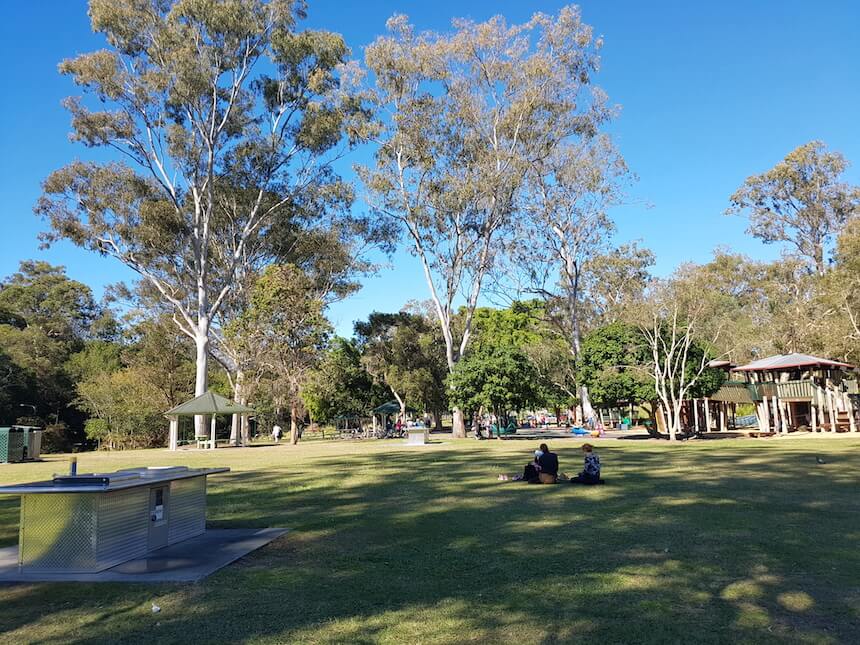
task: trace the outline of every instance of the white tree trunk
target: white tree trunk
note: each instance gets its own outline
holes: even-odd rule
[[[243,428],[243,416],[239,414],[233,414],[232,417],[230,441],[230,445],[240,445],[246,442],[242,432]],[[237,404],[243,404],[244,400],[243,383],[244,385],[244,373],[242,369],[237,369],[234,384],[234,392],[233,401]]]
[[[400,420],[403,425],[405,425],[406,417],[406,407],[405,400],[392,388],[390,388],[398,403],[400,407]]]
[[[196,366],[195,383],[195,396],[199,396],[205,393],[208,387],[208,368],[209,346],[208,324],[204,327],[198,327],[197,333],[195,337],[196,357],[195,362]],[[205,416],[198,414],[195,418],[195,436],[201,436],[205,437],[207,433],[206,420]]]

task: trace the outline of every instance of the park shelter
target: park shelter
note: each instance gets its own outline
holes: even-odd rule
[[[176,450],[178,446],[178,427],[179,417],[211,416],[210,436],[208,440],[203,436],[194,435],[199,443],[207,443],[209,448],[215,449],[215,427],[217,415],[231,416],[235,413],[245,417],[256,412],[248,406],[233,402],[211,391],[208,391],[167,411],[165,415],[170,421],[169,444],[169,450]]]
[[[401,411],[401,407],[399,402],[395,400],[391,400],[377,407],[372,410],[372,415],[373,429],[375,434],[377,427],[377,414],[380,418],[380,425],[385,426],[384,419],[388,416],[394,414],[399,414]],[[415,412],[415,409],[409,406],[406,406],[406,412]]]
[[[784,433],[804,427],[816,432],[820,430],[857,432],[858,423],[858,388],[856,368],[851,364],[805,354],[795,353],[768,357],[740,366],[728,367],[732,377],[709,399],[724,410],[727,405],[734,407],[741,402],[755,406],[759,431]],[[725,429],[725,421],[721,420],[719,429]],[[710,430],[710,419],[706,424]]]

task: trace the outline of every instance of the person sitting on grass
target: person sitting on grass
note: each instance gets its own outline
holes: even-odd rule
[[[543,443],[539,448],[540,455],[538,459],[539,472],[538,477],[540,483],[549,484],[554,484],[557,482],[559,466],[559,461],[556,453],[550,452],[547,444]]]
[[[525,466],[523,474],[514,476],[513,481],[524,481],[530,483],[556,483],[558,475],[558,456],[554,453],[550,452],[546,444],[541,444],[538,450],[534,451],[534,460]],[[499,480],[508,480],[508,475],[500,475]]]
[[[584,470],[575,477],[570,480],[570,483],[577,484],[595,484],[604,483],[600,477],[601,471],[601,466],[599,456],[594,452],[591,444],[586,443],[581,447],[585,454],[584,461]]]

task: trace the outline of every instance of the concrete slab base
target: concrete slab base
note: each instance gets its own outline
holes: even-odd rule
[[[111,582],[156,583],[191,582],[200,580],[231,563],[287,533],[288,529],[282,528],[261,529],[223,529],[207,530],[204,534],[155,551],[144,558],[129,561],[98,573],[66,573],[60,572],[18,571],[18,546],[0,548],[0,583],[17,582]]]

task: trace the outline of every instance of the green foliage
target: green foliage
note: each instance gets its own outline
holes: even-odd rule
[[[499,418],[506,418],[507,413],[523,409],[539,401],[538,374],[524,353],[512,346],[499,346],[471,352],[458,362],[455,369],[448,378],[449,394],[452,403],[473,414],[482,408],[493,411]]]
[[[107,420],[99,418],[88,418],[85,424],[85,431],[87,438],[100,444],[104,441],[107,445],[111,434],[110,425]]]
[[[5,280],[0,289],[0,310],[10,312],[20,321],[10,326],[36,327],[47,337],[67,342],[81,339],[90,335],[93,325],[103,313],[94,300],[90,288],[82,283],[69,279],[64,267],[51,265],[42,261],[23,260],[20,264],[19,271]]]
[[[390,314],[373,312],[366,321],[355,323],[355,330],[364,368],[379,382],[384,383],[397,396],[414,407],[439,414],[446,406],[445,379],[447,375],[447,367],[438,328],[423,316],[405,312]]]
[[[649,375],[648,366],[650,359],[648,347],[638,327],[618,321],[594,330],[583,339],[579,362],[578,377],[587,387],[594,403],[601,406],[612,406],[628,402],[637,403],[651,401],[656,398],[653,380]]]
[[[86,425],[87,437],[98,441],[101,448],[120,449],[145,448],[162,446],[166,443],[167,423],[163,416],[165,408],[161,407],[161,398],[159,389],[134,368],[126,368],[111,372],[100,373],[78,384],[79,403],[91,416]]]
[[[122,345],[115,342],[94,340],[87,342],[81,350],[71,355],[65,365],[65,370],[73,382],[83,381],[97,376],[102,373],[111,373],[121,368],[121,357]]]
[[[579,377],[588,388],[596,405],[612,406],[621,404],[651,402],[657,400],[653,375],[651,348],[640,327],[620,321],[616,321],[589,333],[583,341],[578,373]],[[685,375],[686,383],[695,380],[688,393],[690,398],[700,398],[710,396],[719,389],[725,378],[722,370],[707,368],[699,374],[699,367],[703,360],[707,361],[712,355],[703,342],[694,339],[688,351]],[[678,392],[679,383],[670,383],[669,390]],[[668,328],[663,331],[667,344],[669,332]],[[661,353],[660,360],[666,360],[665,353]]]
[[[362,365],[360,351],[355,341],[335,337],[323,356],[319,364],[310,374],[302,393],[302,399],[313,420],[322,422],[330,421],[339,416],[351,416],[362,417],[368,415],[370,410],[391,398],[386,388],[376,382]]]
[[[576,398],[574,394],[575,384],[573,361],[568,344],[549,320],[546,305],[539,301],[516,301],[506,309],[480,308],[476,309],[473,322],[475,336],[471,344],[471,351],[485,351],[499,347],[509,347],[521,352],[535,373],[536,402],[551,407],[568,406]]]
[[[89,14],[93,30],[105,37],[109,47],[62,61],[60,68],[87,96],[67,98],[65,105],[72,117],[72,139],[90,147],[107,148],[121,160],[75,161],[49,175],[35,210],[51,224],[43,239],[47,244],[60,240],[115,258],[132,268],[172,311],[177,326],[197,343],[197,390],[207,387],[209,339],[231,292],[248,276],[257,273],[276,253],[266,239],[274,222],[284,217],[301,221],[304,228],[330,233],[338,245],[372,229],[357,224],[362,218],[347,214],[353,198],[352,189],[333,171],[332,160],[367,136],[368,114],[356,85],[357,75],[342,36],[328,31],[297,31],[296,22],[304,16],[304,3],[287,0],[184,0],[149,2],[134,0],[91,0]],[[340,281],[333,289],[341,293],[353,287]]]
[[[68,278],[63,268],[38,261],[21,261],[20,270],[0,283],[0,403],[0,423],[12,423],[25,414],[34,416],[33,423],[42,424],[51,419],[60,430],[70,434],[54,442],[57,446],[83,441],[82,422],[79,412],[71,405],[74,395],[73,383],[76,355],[91,343],[109,343],[116,331],[116,324],[109,311],[96,303],[88,286]],[[36,406],[35,415],[30,406]]]
[[[540,336],[536,326],[536,317],[540,315],[542,304],[535,302],[522,302],[516,301],[509,308],[501,309],[482,307],[476,309],[473,316],[473,329],[474,337],[472,344],[473,351],[484,351],[494,347],[507,346],[518,348],[523,348],[538,341]]]

